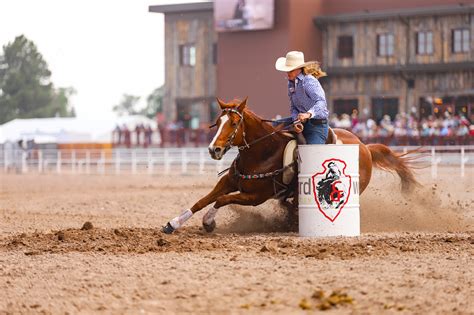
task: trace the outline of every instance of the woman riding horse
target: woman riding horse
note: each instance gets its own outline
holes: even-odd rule
[[[218,160],[233,146],[238,148],[239,154],[232,164],[228,171],[218,182],[211,192],[198,201],[189,209],[184,210],[181,214],[168,222],[161,230],[165,233],[170,233],[179,228],[196,213],[208,205],[214,203],[203,217],[202,224],[206,231],[211,232],[216,226],[215,217],[219,208],[229,204],[251,205],[256,206],[274,197],[283,201],[295,196],[297,181],[296,175],[288,186],[283,183],[283,173],[287,166],[283,166],[283,156],[286,145],[293,137],[275,128],[246,108],[247,100],[227,103],[217,99],[222,111],[216,122],[217,132],[208,148],[212,158]],[[359,154],[360,194],[364,191],[369,183],[373,165],[388,171],[395,171],[400,177],[403,191],[410,191],[413,186],[418,184],[409,165],[411,151],[404,154],[397,154],[385,145],[379,144],[364,145],[356,136],[348,131],[335,128],[334,133],[343,144],[359,144]]]
[[[292,51],[287,53],[285,57],[278,58],[275,64],[275,68],[279,71],[286,72],[288,79],[288,94],[290,102],[290,107],[291,117],[286,118],[276,121],[288,124],[299,119],[300,123],[295,124],[295,132],[303,134],[307,144],[325,144],[328,136],[328,117],[329,115],[324,90],[317,79],[327,75],[321,70],[318,62],[314,61],[304,62],[304,53],[297,51]]]

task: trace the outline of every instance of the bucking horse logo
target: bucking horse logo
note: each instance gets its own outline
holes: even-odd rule
[[[342,210],[349,199],[351,188],[351,177],[345,174],[345,172],[347,165],[343,160],[332,158],[334,159],[325,160],[322,164],[323,171],[312,176],[313,192],[315,200],[321,213],[332,222],[334,222]]]

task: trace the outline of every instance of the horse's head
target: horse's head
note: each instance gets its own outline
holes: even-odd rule
[[[247,102],[247,98],[243,101],[233,101],[226,103],[217,98],[217,101],[222,111],[221,115],[218,117],[216,122],[217,130],[216,134],[213,139],[208,148],[210,154],[213,159],[220,160],[227,151],[233,146],[241,146],[245,142],[244,133],[244,109]]]

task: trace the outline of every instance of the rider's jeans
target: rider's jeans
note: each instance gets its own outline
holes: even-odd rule
[[[325,144],[328,136],[328,123],[315,125],[310,121],[312,120],[308,120],[304,125],[303,134],[306,140],[307,144]]]
[[[311,122],[311,120],[306,120],[308,121],[302,125],[304,125],[303,134],[306,140],[307,144],[325,144],[326,140],[328,136],[328,124],[320,124],[316,125]],[[275,126],[282,123],[286,125],[290,125],[293,121],[292,117],[287,117],[274,121],[273,125]]]

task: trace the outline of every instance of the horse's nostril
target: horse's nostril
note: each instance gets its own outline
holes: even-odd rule
[[[221,148],[220,147],[216,147],[214,150],[215,153],[217,154],[221,152]]]

